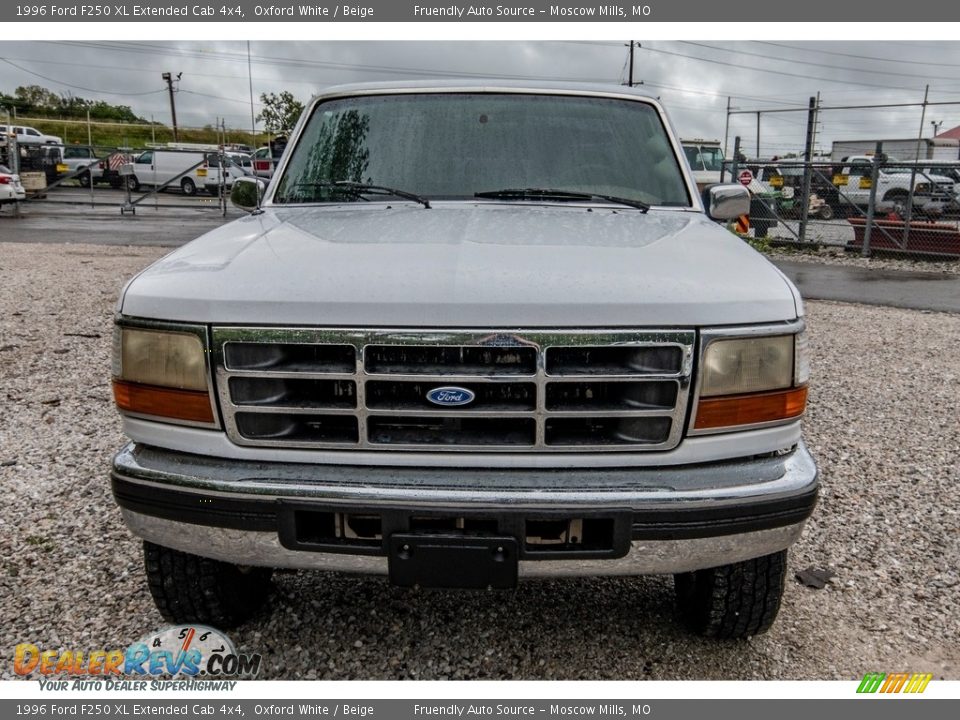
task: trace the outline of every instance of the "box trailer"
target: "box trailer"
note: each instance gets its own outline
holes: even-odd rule
[[[875,152],[877,142],[882,142],[882,152],[888,157],[903,161],[924,160],[957,160],[960,156],[960,140],[948,138],[915,138],[911,139],[887,139],[834,141],[832,146],[831,161],[840,162],[850,156],[867,155]]]

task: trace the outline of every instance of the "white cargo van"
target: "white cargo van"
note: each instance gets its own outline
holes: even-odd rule
[[[208,170],[207,153],[200,151],[148,149],[134,159],[134,170],[132,175],[128,176],[127,182],[131,190],[139,190],[141,186],[156,187],[170,183],[169,187],[178,187],[186,195],[196,195],[198,187],[205,186]]]

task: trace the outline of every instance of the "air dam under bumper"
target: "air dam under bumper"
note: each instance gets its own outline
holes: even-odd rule
[[[182,454],[130,443],[115,456],[112,473],[113,491],[129,528],[141,538],[168,547],[242,565],[312,569],[387,574],[390,534],[443,531],[448,523],[452,533],[476,531],[518,537],[520,550],[519,574],[526,577],[654,574],[684,572],[740,561],[785,549],[797,540],[816,502],[818,481],[815,463],[803,444],[781,456],[689,466],[625,469],[497,470],[339,466],[237,461]],[[531,542],[531,536],[561,520],[577,520],[583,541],[576,546],[555,541]],[[347,517],[376,522],[376,535],[335,532]]]

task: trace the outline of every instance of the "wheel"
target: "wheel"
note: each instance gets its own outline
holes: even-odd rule
[[[906,204],[908,195],[904,190],[895,189],[887,192],[882,198],[884,202],[893,202],[902,205]]]
[[[817,214],[817,217],[822,220],[827,221],[834,219],[834,212],[832,207],[828,204],[823,204],[820,208]]]
[[[195,182],[190,178],[184,178],[181,182],[181,189],[184,194],[190,196],[194,196],[197,192],[197,188]]]
[[[89,171],[86,171],[77,176],[78,181],[80,186],[84,188],[89,188],[91,184],[91,176]]]
[[[220,629],[227,629],[237,626],[255,614],[263,605],[269,592],[272,570],[265,568],[246,568],[164,547],[145,541],[143,545],[146,572],[149,588],[155,604],[164,619],[172,623],[204,623]]]
[[[784,589],[787,551],[786,550],[730,565],[674,575],[677,604],[684,621],[697,633],[707,637],[723,639],[738,639],[766,632],[772,625],[778,613]]]
[[[137,192],[140,188],[140,184],[138,178],[134,175],[129,175],[126,180],[126,184],[127,188],[133,192]]]

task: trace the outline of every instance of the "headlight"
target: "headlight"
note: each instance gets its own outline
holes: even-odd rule
[[[116,403],[120,409],[127,412],[193,422],[214,423],[214,417],[209,394],[206,365],[206,350],[200,336],[189,332],[175,332],[134,328],[117,328],[114,335],[113,384]]]
[[[723,340],[717,340],[708,345],[704,358],[701,397],[747,393],[788,387],[793,384],[794,339],[792,335],[781,336]]]
[[[800,417],[805,410],[809,372],[806,337],[801,333],[796,335],[719,339],[710,343],[704,352],[699,401],[693,430],[709,430],[787,421]]]

